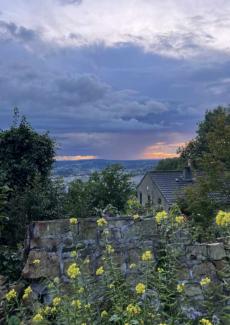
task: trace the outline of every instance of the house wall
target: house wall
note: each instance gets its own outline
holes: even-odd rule
[[[152,181],[151,176],[150,174],[146,174],[143,179],[141,183],[138,185],[137,190],[138,201],[144,206],[149,202],[149,198],[150,198],[150,202],[152,206],[157,207],[162,206],[163,209],[168,210],[169,206],[167,202],[160,191],[158,189]],[[140,199],[142,194],[142,203]]]

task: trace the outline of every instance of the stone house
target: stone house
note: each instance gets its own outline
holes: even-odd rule
[[[147,205],[154,207],[161,207],[165,210],[168,211],[172,205],[176,200],[179,194],[180,195],[184,188],[194,183],[194,180],[191,169],[189,166],[184,168],[184,170],[178,171],[151,171],[146,173],[140,182],[137,187],[137,196],[139,201],[143,206]]]

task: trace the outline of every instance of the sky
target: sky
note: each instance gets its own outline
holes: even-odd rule
[[[69,159],[73,160],[97,158],[112,159],[149,159],[171,157],[175,156],[177,148],[194,137],[197,124],[204,116],[205,111],[220,105],[229,105],[230,99],[230,0],[135,0],[0,0],[0,129],[6,129],[11,125],[13,107],[18,107],[21,113],[26,115],[29,122],[39,132],[49,131],[52,138],[56,139],[58,159]]]

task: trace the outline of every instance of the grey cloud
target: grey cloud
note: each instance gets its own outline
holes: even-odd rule
[[[31,29],[26,28],[23,26],[17,26],[15,23],[11,22],[9,23],[4,21],[0,21],[0,35],[2,35],[2,37],[7,38],[7,37],[16,39],[21,41],[28,42],[35,40],[37,36],[37,33]]]

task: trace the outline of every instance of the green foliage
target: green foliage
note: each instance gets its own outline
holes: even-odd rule
[[[219,107],[217,109],[207,112],[204,120],[199,125],[197,132],[197,137],[193,140],[184,148],[180,150],[182,159],[190,159],[194,168],[201,171],[196,178],[196,184],[185,190],[185,195],[181,201],[181,206],[186,213],[192,216],[193,220],[197,223],[201,225],[204,229],[213,223],[213,217],[218,209],[224,209],[228,207],[230,203],[230,109]]]
[[[168,158],[160,160],[155,169],[155,170],[160,171],[178,170],[182,170],[184,166],[184,163],[182,159],[176,157],[174,158]]]
[[[5,276],[12,281],[16,280],[20,277],[21,271],[23,264],[23,253],[22,255],[23,250],[22,247],[12,248],[5,246],[1,245],[0,248],[0,274]]]
[[[63,211],[63,205],[65,197],[65,190],[63,185],[58,181],[52,181],[50,174],[55,153],[54,148],[54,143],[47,134],[40,134],[34,131],[23,116],[20,120],[18,111],[15,109],[14,122],[9,130],[0,131],[0,213],[1,217],[0,222],[0,232],[1,230],[0,244],[16,246],[17,243],[25,239],[26,226],[33,220],[46,219],[50,219],[62,217]]]
[[[130,175],[124,172],[124,168],[119,165],[112,165],[99,172],[93,172],[88,181],[84,183],[79,180],[74,181],[70,184],[67,196],[67,208],[69,213],[75,215],[82,217],[86,217],[91,215],[95,215],[97,209],[103,210],[106,206],[111,205],[120,211],[124,211],[127,202],[129,198],[133,193],[133,187],[130,181]]]
[[[41,179],[45,179],[49,175],[54,157],[54,143],[47,134],[39,134],[33,130],[24,117],[23,116],[19,123],[17,120],[10,129],[0,132],[0,170],[4,171],[5,175],[5,183],[7,183],[10,188],[22,190],[33,183],[34,179],[39,176]]]

